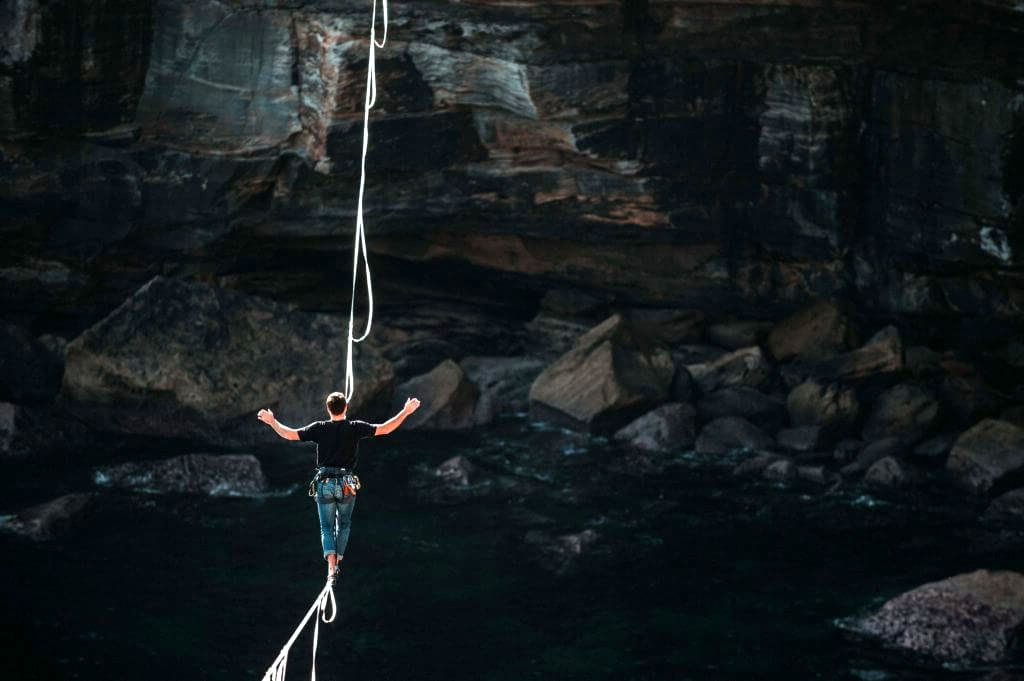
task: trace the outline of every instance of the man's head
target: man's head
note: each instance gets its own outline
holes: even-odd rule
[[[344,394],[339,392],[333,392],[326,397],[326,406],[329,414],[333,417],[343,416],[347,408],[347,400]]]

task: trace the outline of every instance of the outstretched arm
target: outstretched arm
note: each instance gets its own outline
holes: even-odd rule
[[[389,434],[398,428],[406,418],[414,412],[420,405],[420,401],[415,398],[409,398],[400,412],[384,423],[375,425],[375,431],[374,435],[379,436]]]
[[[268,425],[281,437],[287,440],[298,441],[299,437],[297,430],[286,426],[277,421],[272,412],[268,409],[261,409],[258,414],[258,419]]]

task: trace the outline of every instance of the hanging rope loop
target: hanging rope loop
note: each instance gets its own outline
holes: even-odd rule
[[[377,86],[375,52],[377,48],[383,48],[387,42],[388,22],[388,11],[387,0],[381,0],[383,20],[383,37],[379,43],[376,37],[377,5],[378,0],[373,0],[368,48],[368,60],[364,107],[363,131],[355,229],[353,250],[352,285],[346,352],[345,386],[343,391],[350,403],[355,393],[354,362],[354,344],[361,342],[369,336],[373,322],[374,303],[371,273],[366,244],[364,217],[364,202],[366,179],[366,159],[368,148],[370,111],[377,102]],[[355,308],[359,277],[360,264],[364,272],[367,300],[367,318],[364,332],[357,337],[355,333]]]

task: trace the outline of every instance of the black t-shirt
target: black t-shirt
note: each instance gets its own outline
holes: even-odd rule
[[[363,421],[342,419],[335,421],[330,420],[314,422],[297,430],[300,441],[317,442],[317,467],[339,467],[352,470],[356,464],[359,440],[375,435],[376,426]]]

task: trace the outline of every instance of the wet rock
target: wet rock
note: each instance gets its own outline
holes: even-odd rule
[[[676,362],[673,378],[669,391],[670,399],[675,402],[690,403],[695,398],[697,391],[695,382],[686,367]]]
[[[864,482],[883,487],[896,487],[904,485],[908,480],[908,474],[899,460],[891,456],[887,456],[880,459],[871,465],[867,470],[864,476]]]
[[[218,496],[253,496],[265,491],[266,483],[259,461],[251,455],[190,454],[161,460],[130,462],[99,468],[95,474],[96,484],[135,491],[163,494],[167,493],[204,494]]]
[[[834,381],[855,382],[874,377],[898,373],[904,369],[902,340],[898,329],[892,325],[881,330],[873,336],[862,346],[856,349],[819,362],[797,362],[785,368],[783,377],[789,385],[794,386],[811,378],[824,382]]]
[[[658,309],[635,309],[629,311],[627,318],[637,332],[646,336],[657,342],[669,345],[698,342],[703,335],[705,321],[703,312],[696,310]]]
[[[772,463],[765,468],[762,474],[765,479],[777,481],[788,481],[797,478],[797,470],[793,461],[789,459],[781,459]]]
[[[544,361],[530,357],[466,357],[459,364],[469,381],[476,385],[480,393],[473,416],[473,422],[478,425],[490,423],[499,415],[518,412],[526,410],[529,404],[528,397],[530,385],[544,368]]]
[[[822,465],[808,465],[806,466],[797,466],[796,473],[798,479],[821,485],[829,484],[835,481],[835,475]]]
[[[783,458],[781,455],[771,452],[759,452],[735,466],[732,471],[732,475],[736,477],[746,477],[750,476],[761,475],[767,467]]]
[[[1024,575],[1015,572],[980,570],[920,586],[888,601],[877,611],[866,617],[846,622],[845,626],[852,631],[880,642],[942,663],[963,666],[1000,663],[1008,660],[1019,641],[1024,620]]]
[[[785,408],[781,400],[746,386],[733,386],[717,390],[702,397],[697,404],[698,414],[703,421],[708,421],[725,416],[740,416],[766,430],[775,430],[785,421]]]
[[[796,360],[823,360],[850,349],[856,347],[858,332],[848,305],[836,301],[822,300],[808,305],[776,324],[767,337],[766,346],[772,357],[779,361]]]
[[[453,430],[475,426],[474,418],[480,393],[476,385],[468,379],[460,366],[450,359],[442,362],[429,372],[411,379],[395,388],[392,410],[400,409],[407,397],[414,396],[420,399],[422,406],[405,421],[404,427],[412,429],[439,430]]]
[[[919,444],[913,449],[912,453],[915,458],[922,461],[931,461],[944,463],[956,440],[958,435],[954,433],[943,433],[925,440]]]
[[[983,517],[986,521],[1024,526],[1024,488],[1019,488],[1005,493],[992,500],[984,512]]]
[[[905,349],[905,367],[908,372],[916,377],[921,377],[938,372],[942,358],[941,354],[925,346],[910,346]]]
[[[725,354],[711,361],[686,365],[687,369],[702,392],[706,394],[725,387],[736,386],[760,387],[768,383],[772,374],[772,367],[759,347],[754,346]]]
[[[945,358],[941,363],[943,375],[938,387],[938,392],[949,415],[955,418],[957,423],[967,425],[975,423],[978,419],[998,412],[1005,403],[1005,398],[992,388],[975,367],[968,363]]]
[[[696,442],[695,448],[698,453],[707,454],[724,454],[736,450],[752,450],[769,448],[774,444],[772,438],[759,428],[747,420],[739,417],[721,417],[706,424],[700,432]]]
[[[46,403],[52,401],[59,391],[63,369],[62,357],[51,350],[21,327],[10,323],[0,323],[0,400],[22,403]]]
[[[467,487],[478,477],[479,469],[470,461],[462,455],[458,455],[443,462],[435,469],[434,475],[447,485],[456,486]]]
[[[865,444],[863,441],[850,438],[846,438],[837,443],[833,450],[833,459],[844,464],[852,459],[864,448]]]
[[[614,438],[642,451],[662,453],[689,449],[693,447],[696,435],[695,429],[696,411],[691,405],[679,403],[667,403],[638,418],[615,433]]]
[[[987,494],[998,486],[1024,474],[1024,429],[1007,422],[989,419],[980,422],[960,436],[954,445],[947,462],[947,469],[959,486],[974,494]]]
[[[26,537],[35,541],[45,541],[70,530],[82,523],[92,510],[96,496],[92,493],[71,493],[32,507],[22,510],[4,521],[0,521],[0,528]]]
[[[905,444],[900,438],[891,437],[869,443],[859,452],[851,463],[843,467],[841,472],[846,477],[865,471],[876,462],[883,458],[896,456],[905,450]]]
[[[863,435],[866,440],[873,440],[889,437],[899,437],[909,443],[920,440],[935,424],[939,415],[939,403],[928,390],[912,384],[899,384],[885,391],[875,400],[872,410],[865,423]]]
[[[525,543],[534,550],[536,558],[544,569],[558,576],[563,576],[572,572],[579,567],[579,561],[593,551],[600,538],[597,532],[589,528],[580,532],[555,536],[539,530],[532,530],[526,534]]]
[[[825,383],[811,380],[800,384],[791,390],[786,400],[786,406],[792,426],[820,426],[824,437],[830,439],[838,438],[853,431],[860,415],[860,405],[854,390],[835,382]]]
[[[230,443],[266,441],[267,431],[253,416],[262,407],[271,407],[284,423],[304,423],[325,413],[323,398],[338,387],[335,371],[324,371],[324,358],[345,358],[342,318],[306,313],[285,305],[244,295],[232,290],[157,277],[147,283],[109,315],[69,343],[61,397],[84,421],[102,430],[193,439],[206,442]],[[356,392],[349,411],[354,412],[389,393],[393,377],[391,364],[357,345]]]
[[[761,344],[773,326],[771,322],[744,320],[723,322],[709,325],[706,330],[707,339],[716,345],[732,350],[736,350]]]
[[[591,430],[611,430],[667,398],[675,371],[671,355],[663,349],[649,346],[620,315],[614,315],[580,337],[574,348],[546,368],[532,384],[530,394],[531,410],[541,417],[550,414],[567,418],[570,423]]]
[[[782,429],[776,435],[776,441],[780,448],[795,452],[812,452],[820,449],[822,442],[822,430],[820,426],[801,426],[796,428]]]

